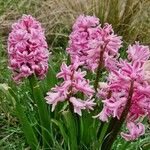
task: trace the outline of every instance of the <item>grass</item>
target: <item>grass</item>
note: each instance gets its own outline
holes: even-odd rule
[[[19,126],[16,118],[11,116],[12,115],[8,114],[1,113],[0,118],[0,147],[1,150],[22,150],[28,147],[25,142],[24,135],[22,131]]]

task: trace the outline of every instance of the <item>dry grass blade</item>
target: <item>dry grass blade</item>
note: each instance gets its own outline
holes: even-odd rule
[[[47,37],[53,33],[62,34],[62,29],[60,33],[60,28],[65,28],[70,30],[73,23],[78,15],[83,14],[91,15],[95,15],[100,18],[102,24],[105,22],[111,23],[118,34],[122,35],[127,43],[131,43],[135,40],[139,40],[144,43],[149,44],[150,32],[149,27],[150,29],[150,1],[148,0],[90,0],[42,0],[44,1],[36,0],[20,0],[22,1],[16,0],[12,0],[11,2],[16,4],[7,5],[5,11],[0,14],[0,24],[1,24],[0,28],[2,36],[7,36],[10,28],[10,25],[24,13],[31,14],[37,18],[41,21],[46,30]],[[10,0],[6,0],[4,4],[8,2]],[[1,2],[3,0],[0,0],[0,4]]]

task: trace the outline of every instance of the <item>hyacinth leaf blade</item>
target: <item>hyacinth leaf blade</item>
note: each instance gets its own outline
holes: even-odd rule
[[[69,141],[68,138],[69,140],[69,138],[66,132],[62,122],[59,121],[55,119],[50,120],[52,121],[52,123],[56,125],[60,130],[62,137],[63,137],[66,144],[67,145]]]
[[[43,92],[37,80],[35,75],[33,75],[29,77],[29,79],[31,87],[33,94],[34,100],[37,105],[40,120],[40,124],[42,131],[43,146],[46,148],[50,148],[53,141],[52,142],[52,138],[53,140],[51,132],[50,120],[50,116],[48,112],[48,110],[46,104],[44,100]]]
[[[66,125],[68,132],[69,141],[69,145],[68,145],[70,150],[77,150],[78,149],[77,140],[77,129],[75,128],[77,128],[74,116],[73,115],[70,111],[64,111],[63,113],[65,123],[66,121]]]
[[[55,85],[57,82],[56,74],[55,67],[52,61],[49,60],[49,67],[46,78],[45,81],[46,79],[47,88],[50,89],[55,86]]]
[[[5,95],[7,99],[12,101],[15,105],[14,108],[15,106],[15,111],[18,118],[21,124],[22,128],[23,131],[25,136],[28,143],[31,148],[31,149],[36,150],[38,147],[39,149],[39,144],[36,136],[33,129],[31,124],[28,119],[24,111],[24,109],[21,104],[20,104],[17,96],[12,89],[8,86],[4,84],[0,84],[0,89],[4,94],[5,92]]]
[[[94,140],[95,142],[96,140],[96,133],[98,124],[98,120],[96,123],[95,121],[92,117],[92,113],[88,113],[83,111],[83,113],[81,117],[80,118],[80,136],[82,144],[90,146]]]
[[[45,93],[50,89],[55,86],[56,82],[57,84],[56,72],[54,68],[54,66],[50,65],[49,64],[49,68],[45,78],[43,81],[39,82],[40,86],[41,88],[42,86],[43,94]],[[49,63],[52,64],[52,63],[53,62]]]
[[[102,145],[102,144],[105,137],[105,135],[107,131],[109,124],[110,123],[104,123],[101,129],[101,131],[98,141],[100,146],[100,150]],[[103,122],[102,121],[102,123],[103,123]]]
[[[144,145],[143,146],[143,150],[147,150],[150,149],[150,144],[148,144],[146,143],[149,143],[150,139],[149,137],[149,140],[145,142],[146,144]]]
[[[149,150],[150,148],[150,144],[149,143],[150,139],[149,132],[148,134],[145,138],[138,140],[140,141],[131,142],[133,143],[128,146],[129,150],[131,150],[135,148],[135,147],[140,148],[143,150]]]

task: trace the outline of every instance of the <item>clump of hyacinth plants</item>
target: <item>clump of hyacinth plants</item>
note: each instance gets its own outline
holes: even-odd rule
[[[127,59],[121,59],[119,51],[123,46],[122,37],[115,34],[111,25],[107,23],[101,25],[99,19],[93,16],[79,16],[73,26],[69,39],[68,46],[66,50],[70,58],[69,63],[63,61],[60,67],[60,71],[56,76],[54,73],[55,68],[50,68],[48,64],[49,54],[45,36],[41,24],[36,19],[29,15],[24,15],[18,22],[12,25],[12,29],[8,39],[8,45],[9,67],[13,73],[12,79],[18,84],[24,82],[23,79],[28,79],[31,89],[30,94],[31,104],[35,111],[34,119],[38,124],[32,124],[23,105],[20,103],[19,96],[15,93],[11,87],[2,85],[0,87],[6,94],[7,98],[12,99],[15,103],[16,114],[19,120],[28,143],[31,149],[52,149],[56,147],[56,142],[60,147],[58,148],[75,150],[82,149],[95,149],[110,150],[117,139],[117,134],[127,141],[136,141],[140,136],[144,136],[147,127],[142,123],[150,118],[150,64],[149,60],[150,54],[149,47],[136,42],[128,47],[126,51],[127,55]],[[44,77],[48,78],[49,88],[56,79],[55,86],[45,92],[42,85],[45,83]],[[47,73],[49,69],[49,75]]]

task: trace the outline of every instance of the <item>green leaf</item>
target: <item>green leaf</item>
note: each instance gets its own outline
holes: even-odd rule
[[[56,73],[55,69],[53,68],[55,68],[53,63],[50,59],[49,62],[49,68],[45,79],[44,80],[44,81],[46,88],[45,92],[47,92],[47,90],[49,90],[53,87],[54,87],[57,82]]]
[[[101,129],[101,133],[98,141],[99,141],[100,148],[101,150],[102,143],[104,139],[105,135],[109,125],[109,123],[105,123],[101,122],[101,124],[103,124],[102,128]]]
[[[69,137],[68,135],[69,139],[69,150],[78,150],[77,139],[77,132],[76,127],[77,129],[75,121],[73,114],[69,111],[64,111],[63,114],[66,124],[67,129],[68,131],[68,133]]]
[[[68,135],[66,133],[62,123],[61,122],[54,119],[51,120],[53,124],[54,123],[57,127],[58,125],[58,129],[59,128],[64,139],[67,145],[68,143]]]
[[[51,146],[53,142],[52,134],[50,124],[50,116],[48,110],[46,106],[46,103],[44,99],[43,92],[40,87],[38,82],[35,76],[33,74],[29,79],[33,95],[35,103],[37,104],[37,107],[39,115],[40,120],[40,124],[42,131],[43,146],[45,146],[42,148],[48,149],[46,148],[51,148]]]
[[[149,150],[150,148],[150,143],[149,145],[150,137],[149,135],[145,135],[145,138],[142,139],[135,142],[131,142],[133,143],[129,145],[131,146],[128,147],[129,150],[132,150],[136,147],[141,148],[143,150]]]
[[[83,111],[82,115],[79,120],[80,120],[80,133],[81,141],[84,145],[89,146],[93,144],[93,143],[91,142],[96,141],[96,130],[97,124],[93,121],[95,121],[92,117],[92,113],[88,113],[85,111]]]
[[[28,120],[28,119],[24,111],[24,109],[19,102],[18,98],[14,92],[8,85],[4,84],[0,84],[0,90],[2,90],[5,94],[7,98],[8,99],[9,99],[14,102],[16,113],[19,120],[22,126],[22,129],[24,133],[28,143],[30,146],[32,150],[36,150],[39,146],[38,141],[35,134],[29,121]]]

